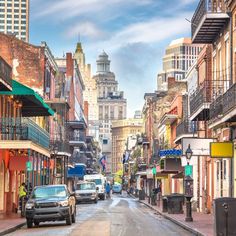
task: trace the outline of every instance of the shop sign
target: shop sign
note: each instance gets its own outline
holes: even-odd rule
[[[234,144],[231,142],[212,142],[214,143],[210,143],[210,156],[213,158],[233,158],[234,154]]]

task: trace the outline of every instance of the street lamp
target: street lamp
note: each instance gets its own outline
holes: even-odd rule
[[[189,170],[188,169],[187,175],[186,175],[184,180],[185,184],[185,188],[186,206],[186,216],[185,221],[188,222],[192,222],[193,220],[192,216],[191,199],[193,196],[193,179],[191,178]],[[193,153],[190,147],[190,143],[185,153],[187,162],[187,166],[190,167],[189,164],[191,158]]]
[[[188,166],[193,153],[190,147],[190,144],[189,144],[187,149],[185,153],[186,155],[187,164]]]

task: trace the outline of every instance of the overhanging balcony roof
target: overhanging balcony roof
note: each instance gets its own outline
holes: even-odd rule
[[[87,127],[87,125],[85,121],[83,120],[75,120],[73,121],[68,121],[67,124],[70,128],[74,129],[78,129],[85,130]]]
[[[19,100],[22,101],[22,116],[24,117],[39,116],[49,116],[54,115],[54,111],[48,106],[40,95],[36,92],[30,88],[14,80],[12,80],[12,91],[0,91],[0,95],[13,95],[19,97]]]
[[[172,114],[166,113],[162,118],[160,122],[161,124],[165,125],[169,125],[176,121],[178,119],[178,115],[176,114]]]
[[[207,43],[211,44],[224,26],[228,20],[229,16],[226,12],[225,8],[226,8],[224,4],[213,6],[213,1],[205,0],[201,0],[193,16],[191,21],[192,27],[192,42],[195,43],[202,43],[207,44]]]

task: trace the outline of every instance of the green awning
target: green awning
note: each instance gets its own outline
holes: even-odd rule
[[[18,98],[22,103],[22,116],[26,117],[39,116],[49,116],[54,115],[54,111],[46,104],[41,96],[36,92],[30,88],[14,80],[12,80],[12,91],[0,91],[0,95],[13,95],[18,97]]]

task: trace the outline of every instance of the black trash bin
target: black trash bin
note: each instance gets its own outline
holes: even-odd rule
[[[145,200],[145,191],[143,190],[139,190],[139,200]]]
[[[184,213],[183,210],[184,199],[184,195],[183,194],[173,193],[173,194],[166,196],[168,201],[168,214],[180,214]]]
[[[162,199],[162,212],[167,212],[168,210],[168,200],[166,196],[163,196]]]
[[[235,236],[236,234],[236,223],[235,219],[236,205],[236,198],[226,197],[221,197],[223,198],[218,198],[214,200],[214,235],[217,236]]]

